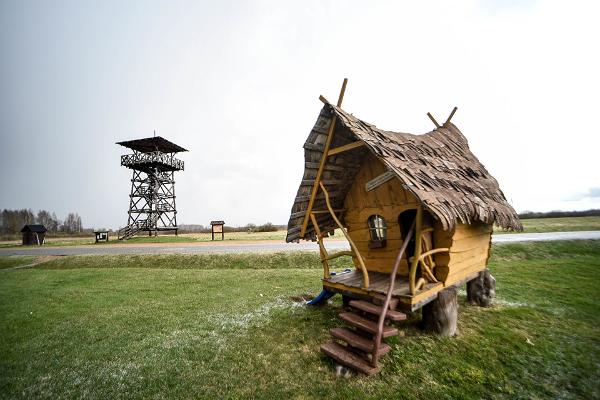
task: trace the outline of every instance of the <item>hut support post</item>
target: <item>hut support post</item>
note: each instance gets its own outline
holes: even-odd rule
[[[319,185],[324,194],[327,207],[329,210],[332,217],[348,241],[355,256],[359,262],[361,269],[363,277],[364,288],[369,288],[369,279],[368,272],[364,263],[364,261],[356,246],[346,231],[345,227],[341,223],[335,214],[330,202],[329,195],[324,185],[320,181]]]
[[[323,265],[323,269],[324,279],[330,278],[330,273],[328,259],[328,255],[323,243],[323,238],[322,233],[318,225],[315,215],[312,212],[310,215],[311,221],[317,234],[318,243],[319,245],[320,255],[321,261]]]
[[[478,276],[470,281],[467,282],[467,300],[469,304],[484,307],[490,306],[495,295],[496,280],[490,273],[490,272],[487,268],[483,271],[479,272]]]
[[[316,196],[318,191],[321,178],[328,156],[328,154],[332,141],[335,129],[336,119],[334,114],[332,117],[328,131],[327,138],[323,151],[318,171],[317,172],[311,192],[308,206],[305,214],[300,233],[300,237],[303,238],[307,229],[309,218],[309,214],[312,210]],[[337,107],[341,106],[348,79],[344,79],[342,87],[338,98]]]
[[[415,253],[412,259],[409,272],[409,284],[411,295],[414,295],[417,289],[416,278],[416,273],[417,267],[421,253],[422,228],[423,210],[422,206],[420,204],[417,209],[416,220],[415,245]],[[409,239],[407,236],[407,240]]]
[[[456,334],[457,326],[458,303],[457,300],[457,288],[453,285],[439,292],[435,300],[422,307],[422,325],[424,329],[442,336],[453,336]]]

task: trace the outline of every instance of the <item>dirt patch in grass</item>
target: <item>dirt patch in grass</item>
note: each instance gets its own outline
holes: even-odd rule
[[[289,299],[294,302],[301,303],[302,303],[313,300],[316,297],[312,294],[307,294],[296,295],[294,296],[290,296]]]

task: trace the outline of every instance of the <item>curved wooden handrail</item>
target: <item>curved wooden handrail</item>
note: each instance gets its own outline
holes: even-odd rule
[[[419,261],[423,260],[426,257],[435,254],[443,252],[449,252],[450,249],[448,248],[435,248],[437,249],[433,249],[421,254],[419,258]]]
[[[360,254],[357,247],[347,233],[345,229],[335,214],[334,210],[330,203],[329,195],[322,182],[319,183],[324,195],[327,207],[332,217],[348,241],[354,254],[358,260],[362,271],[363,278],[364,284],[364,288],[369,288],[369,279],[368,272],[365,265],[361,255]]]
[[[374,367],[377,367],[378,355],[383,332],[383,326],[394,288],[396,275],[403,256],[414,230],[416,222],[416,219],[412,224],[408,234],[402,245],[393,267],[390,277],[390,283],[382,311],[379,318],[377,334],[374,343],[373,351],[371,360]]]
[[[409,261],[411,262],[410,266],[409,277],[409,283],[411,295],[415,294],[416,290],[418,290],[416,282],[416,273],[417,265],[419,264],[422,266],[426,273],[434,282],[439,282],[433,273],[424,261],[425,258],[430,256],[434,254],[445,252],[449,252],[449,248],[436,248],[438,249],[433,249],[421,254],[415,261],[415,257],[411,257]]]

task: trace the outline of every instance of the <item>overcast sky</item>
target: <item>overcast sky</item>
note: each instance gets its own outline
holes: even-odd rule
[[[80,212],[85,227],[117,227],[126,225],[131,172],[120,166],[120,155],[126,151],[116,141],[160,135],[190,150],[181,154],[186,170],[175,175],[179,224],[206,224],[212,219],[223,219],[230,225],[271,222],[285,224],[303,172],[303,144],[321,109],[320,93],[334,102],[344,77],[350,79],[342,108],[384,129],[423,134],[434,127],[425,114],[429,111],[443,121],[454,106],[459,106],[453,121],[468,138],[472,150],[497,180],[516,211],[600,208],[599,128],[596,120],[600,107],[599,2],[529,1],[402,2],[398,1],[41,1],[5,0],[0,3],[0,208],[49,209],[62,218],[70,211]]]

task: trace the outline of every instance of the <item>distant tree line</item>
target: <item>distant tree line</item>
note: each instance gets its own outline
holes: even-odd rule
[[[55,213],[44,210],[40,210],[35,215],[31,209],[11,210],[3,209],[0,215],[0,234],[18,234],[25,224],[41,224],[45,226],[49,233],[56,233],[61,232],[71,234],[84,232],[81,218],[77,213],[69,213],[66,218],[62,221],[58,219]]]
[[[600,209],[589,209],[591,210],[577,211],[561,211],[539,212],[526,211],[519,214],[519,218],[522,219],[550,218],[569,217],[597,216],[600,216]]]
[[[285,229],[287,227],[284,225],[277,225],[267,222],[267,223],[260,225],[250,223],[244,226],[233,227],[225,225],[223,230],[227,233],[228,232],[273,232],[281,229]],[[208,226],[192,224],[179,224],[179,231],[183,233],[207,233],[211,232],[211,227],[209,224]]]

